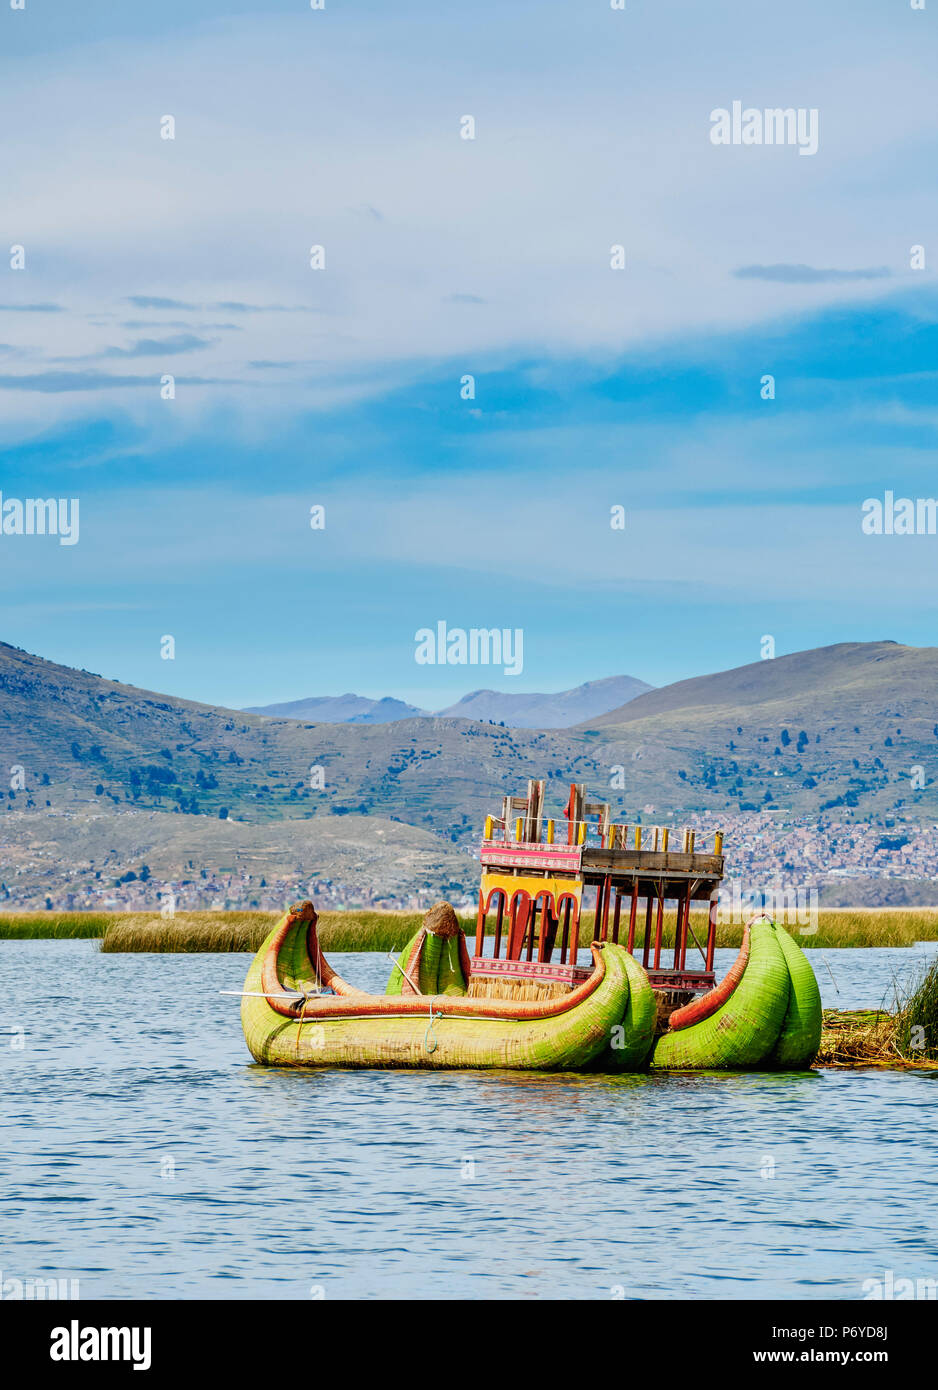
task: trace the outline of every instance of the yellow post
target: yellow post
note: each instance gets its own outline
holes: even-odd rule
[[[662,831],[662,842],[661,846],[662,852],[666,853],[668,849],[669,833],[669,828],[665,827]]]
[[[578,844],[581,845],[585,844],[586,838],[586,823],[580,821],[578,833]]]
[[[493,820],[492,816],[486,816],[484,827],[484,836],[485,840],[491,840],[493,833]]]
[[[516,831],[515,838],[517,842],[521,842],[522,840],[523,819],[519,817],[516,820]]]
[[[642,828],[639,823],[635,828],[635,837],[634,846],[636,850],[641,850],[642,832]]]
[[[695,845],[695,831],[691,830],[688,833],[688,852],[692,854],[694,853]]]
[[[554,819],[548,819],[547,826],[547,844],[554,844]]]
[[[716,855],[722,854],[723,848],[723,832],[721,831],[715,833],[714,851]]]

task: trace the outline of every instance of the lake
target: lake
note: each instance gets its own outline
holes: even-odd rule
[[[242,987],[248,955],[102,955],[93,941],[0,941],[0,1028],[25,1028],[24,1047],[1,1035],[3,1213],[0,1228],[1,1279],[77,1278],[82,1298],[158,1298],[861,1298],[865,1279],[938,1277],[938,1074],[830,1071],[797,1074],[586,1076],[511,1073],[269,1070],[253,1064],[240,1034],[239,1001],[218,992]],[[891,1000],[893,979],[909,979],[937,947],[811,952],[826,1007],[873,1007]],[[382,990],[390,967],[380,953],[331,957],[345,978]],[[736,952],[717,952],[718,978]]]

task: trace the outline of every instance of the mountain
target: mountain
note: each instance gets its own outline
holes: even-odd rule
[[[622,706],[653,687],[634,677],[616,676],[589,682],[570,690],[550,694],[534,693],[506,693],[487,690],[477,690],[465,696],[455,704],[436,713],[440,718],[460,718],[504,724],[516,728],[566,728]],[[312,697],[284,703],[248,708],[244,711],[269,717],[281,716],[327,723],[356,723],[375,724],[415,717],[431,717],[428,712],[390,697],[372,699],[349,693],[334,697]]]
[[[313,697],[259,707],[247,707],[245,712],[268,716],[280,716],[326,723],[382,723],[422,715],[426,712],[391,697],[373,699],[348,693],[333,697]]]
[[[427,712],[391,697],[383,697],[371,702],[370,708],[356,714],[345,722],[355,724],[383,724],[414,717],[425,717]]]
[[[686,805],[748,810],[765,805],[812,815],[845,808],[856,817],[915,813],[933,817],[938,811],[938,787],[933,770],[938,749],[938,648],[916,648],[883,641],[842,644],[796,653],[681,682],[648,693],[569,732],[600,741],[606,755],[622,765],[630,760],[654,763],[665,786],[675,770],[684,787]]]
[[[681,719],[709,722],[723,713],[729,717],[757,706],[778,713],[791,708],[797,716],[811,709],[827,713],[840,708],[844,698],[855,711],[868,712],[870,697],[877,705],[888,692],[895,692],[907,706],[930,710],[935,702],[929,688],[938,664],[938,648],[910,648],[891,641],[860,643],[844,643],[759,661],[718,673],[685,680],[649,692],[594,719],[587,715],[581,723],[594,729],[623,725],[664,715],[672,722]]]
[[[455,704],[438,712],[440,717],[463,718],[501,723],[516,728],[567,728],[622,706],[654,688],[645,682],[631,676],[615,676],[589,682],[572,689],[551,694],[533,693],[505,693],[488,690],[478,690],[467,695]]]
[[[801,844],[821,868],[829,861],[816,825],[893,819],[915,825],[938,820],[938,650],[879,642],[842,644],[765,661],[647,691],[613,710],[566,729],[533,729],[432,715],[380,723],[319,723],[240,712],[137,689],[0,644],[0,742],[10,789],[0,801],[0,876],[9,888],[70,867],[80,877],[94,858],[96,874],[127,856],[134,872],[139,861],[170,864],[190,825],[194,857],[206,871],[231,869],[227,843],[263,845],[263,827],[278,823],[280,839],[307,847],[317,876],[345,882],[346,873],[375,901],[398,879],[389,867],[396,836],[418,830],[410,863],[426,866],[425,884],[447,880],[471,889],[478,867],[469,854],[485,814],[499,809],[502,795],[521,792],[529,778],[545,778],[548,813],[560,816],[570,781],[585,782],[594,797],[609,800],[617,819],[678,825],[704,811],[725,818],[752,815],[735,834],[740,853],[760,841],[776,842],[761,812],[809,819],[809,829],[792,831],[795,863]],[[886,834],[869,854],[887,853],[900,836]],[[300,834],[299,823],[317,822],[313,839]]]
[[[259,822],[294,816],[369,814],[396,816],[451,839],[472,816],[472,825],[521,779],[543,774],[544,748],[538,734],[428,716],[385,723],[318,723],[239,712],[144,690],[56,664],[0,643],[0,744],[12,765],[23,767],[27,787],[0,802],[16,808],[31,800],[38,805],[124,806],[216,815],[225,809],[234,817]],[[548,760],[559,768],[577,764],[583,753],[561,744]]]

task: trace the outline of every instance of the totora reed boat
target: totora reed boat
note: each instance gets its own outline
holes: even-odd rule
[[[765,916],[746,924],[738,958],[718,985],[713,972],[717,894],[723,871],[722,837],[717,835],[712,855],[696,850],[694,832],[684,831],[680,850],[671,850],[669,829],[635,827],[632,847],[629,826],[611,824],[608,805],[585,802],[585,788],[573,785],[567,807],[566,844],[554,844],[555,822],[542,817],[543,782],[531,782],[527,798],[506,798],[501,819],[488,818],[481,851],[482,875],[473,955],[451,904],[437,903],[395,963],[384,996],[357,989],[335,973],[320,950],[315,907],[308,901],[291,907],[262,944],[249,969],[242,997],[242,1025],[249,1050],[258,1062],[277,1066],[479,1068],[567,1071],[805,1069],[814,1060],[821,1037],[821,1000],[812,967],[793,938]],[[580,947],[581,907],[585,888],[595,886],[595,923],[588,964]],[[706,941],[698,942],[690,922],[690,903],[702,898],[710,902]],[[664,903],[677,903],[671,962],[664,963]],[[687,967],[688,936],[699,949],[704,969]],[[636,948],[639,902],[644,904],[644,937]],[[488,914],[495,911],[494,935],[486,934]]]

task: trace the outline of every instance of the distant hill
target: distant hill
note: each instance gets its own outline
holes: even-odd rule
[[[816,706],[831,714],[845,697],[856,710],[867,710],[870,697],[878,704],[889,690],[919,708],[933,708],[935,698],[928,687],[938,669],[938,648],[910,648],[891,641],[864,643],[844,643],[755,662],[715,674],[696,677],[653,690],[597,717],[586,716],[583,723],[594,729],[626,724],[659,716],[709,721],[721,711],[729,714],[759,706],[779,710],[794,705],[799,713]]]
[[[566,728],[619,707],[654,687],[630,676],[615,676],[586,683],[573,689],[551,694],[533,693],[506,693],[489,690],[478,690],[467,695],[455,704],[436,713],[440,718],[461,718],[498,723],[517,728]],[[334,697],[312,697],[289,702],[249,708],[245,711],[269,717],[280,716],[330,723],[386,723],[413,717],[432,717],[428,712],[390,697],[372,699],[349,693]]]
[[[654,688],[647,683],[631,676],[614,676],[586,683],[570,690],[550,694],[534,693],[505,693],[488,690],[478,690],[467,695],[455,704],[438,712],[440,717],[461,718],[496,722],[517,728],[567,728],[622,706]]]
[[[938,648],[915,648],[883,641],[841,644],[796,653],[681,682],[648,693],[569,732],[601,741],[607,756],[655,764],[664,787],[674,770],[683,784],[687,804],[747,810],[765,805],[810,815],[843,809],[855,816],[937,814],[935,763],[938,752]]]
[[[279,716],[328,723],[364,723],[375,724],[424,715],[425,711],[390,697],[375,699],[349,693],[333,697],[313,697],[259,707],[249,707],[244,711],[270,717]]]
[[[876,819],[938,820],[938,650],[880,642],[834,646],[785,656],[649,691],[571,728],[525,728],[433,714],[381,723],[327,723],[233,711],[134,688],[0,644],[0,747],[10,788],[0,801],[0,858],[12,847],[13,819],[36,817],[36,823],[52,814],[74,818],[75,835],[64,829],[56,842],[95,860],[83,824],[104,857],[138,833],[135,860],[150,857],[181,820],[192,823],[195,843],[216,843],[197,828],[222,815],[250,824],[347,817],[351,849],[339,851],[344,831],[316,840],[320,876],[352,862],[356,879],[378,895],[387,876],[387,857],[368,851],[367,824],[376,817],[420,828],[465,864],[465,884],[471,885],[478,868],[467,853],[487,812],[497,811],[503,795],[521,791],[529,778],[546,778],[548,812],[559,816],[571,781],[586,782],[592,795],[609,800],[617,817],[678,825],[702,809],[728,815],[762,810],[834,821]],[[115,835],[117,811],[160,811],[122,821],[124,839]],[[28,860],[32,853],[28,826],[21,824],[15,840]],[[458,880],[449,861],[438,869]]]

